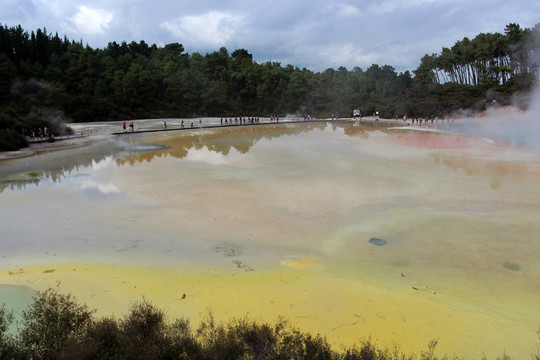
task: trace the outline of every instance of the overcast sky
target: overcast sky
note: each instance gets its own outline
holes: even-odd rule
[[[536,0],[273,0],[151,0],[0,0],[0,22],[10,27],[20,24],[27,32],[45,27],[48,33],[65,35],[72,40],[82,40],[94,48],[105,48],[110,41],[142,41],[161,46],[174,42],[182,43],[187,53],[199,52],[204,55],[225,46],[231,54],[235,49],[244,48],[253,54],[255,62],[277,61],[284,65],[290,64],[315,71],[344,66],[350,70],[356,66],[365,69],[373,64],[390,65],[399,71],[416,69],[424,53],[440,53],[442,46],[449,47],[466,36],[472,38],[482,32],[503,32],[507,23],[518,23],[524,28],[530,28],[540,21],[540,1]]]

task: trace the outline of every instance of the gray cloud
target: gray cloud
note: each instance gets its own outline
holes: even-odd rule
[[[204,53],[214,51],[225,45],[230,52],[242,47],[251,52],[257,62],[276,61],[317,71],[344,66],[350,69],[356,66],[366,68],[374,63],[393,66],[399,71],[416,69],[424,53],[439,53],[443,46],[450,46],[467,35],[471,38],[482,32],[503,32],[506,24],[515,22],[529,28],[540,21],[540,2],[528,0],[339,0],[335,1],[319,0],[279,0],[267,1],[228,0],[172,1],[164,0],[144,1],[118,0],[114,2],[102,0],[73,2],[66,0],[5,0],[0,3],[1,22],[9,26],[21,25],[28,31],[46,27],[49,32],[65,35],[74,40],[82,39],[92,47],[104,48],[110,41],[144,41],[161,45],[173,42],[182,43],[187,51]]]

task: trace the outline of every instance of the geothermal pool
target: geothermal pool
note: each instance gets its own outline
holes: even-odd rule
[[[145,296],[173,317],[186,316],[195,324],[211,310],[217,320],[245,316],[273,322],[280,314],[304,330],[324,334],[335,347],[368,338],[383,346],[398,344],[407,353],[427,350],[428,341],[439,339],[436,353],[478,358],[502,356],[529,357],[538,343],[537,331],[540,324],[540,186],[540,154],[504,146],[489,139],[444,132],[362,126],[346,123],[307,123],[174,131],[104,137],[81,147],[0,162],[0,217],[1,221],[0,294],[9,305],[28,298],[29,291],[58,287],[98,310],[98,315],[126,313],[130,303]]]

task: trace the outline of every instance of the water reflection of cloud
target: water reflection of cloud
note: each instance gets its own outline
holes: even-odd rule
[[[81,189],[84,190],[88,194],[92,195],[96,194],[107,195],[120,194],[121,190],[115,185],[111,183],[103,184],[97,182],[93,180],[84,181],[81,185]]]
[[[98,161],[92,160],[92,169],[96,171],[107,168],[107,167],[114,166],[113,157],[111,156],[107,156],[101,160]]]
[[[227,155],[214,151],[210,150],[206,147],[200,149],[189,149],[188,153],[184,159],[188,161],[199,162],[216,165],[222,165],[237,161],[244,155],[239,152],[233,148],[229,151]]]

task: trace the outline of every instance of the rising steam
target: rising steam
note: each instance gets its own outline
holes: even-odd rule
[[[496,141],[504,143],[516,147],[536,151],[540,151],[540,80],[539,76],[540,62],[540,34],[537,34],[537,39],[536,49],[532,52],[535,57],[533,60],[534,65],[530,67],[535,70],[536,83],[532,92],[527,96],[519,95],[514,98],[514,104],[528,104],[526,111],[519,110],[521,106],[511,107],[499,107],[495,104],[489,107],[484,116],[468,117],[463,121],[463,125],[458,126],[458,130],[475,135],[489,137]],[[466,114],[457,114],[458,119]]]
[[[514,108],[506,108],[492,107],[487,110],[485,116],[468,118],[463,124],[459,126],[459,130],[473,135],[484,136],[515,147],[532,150],[540,150],[540,88],[536,85],[536,89],[533,93],[528,110],[524,111]]]

